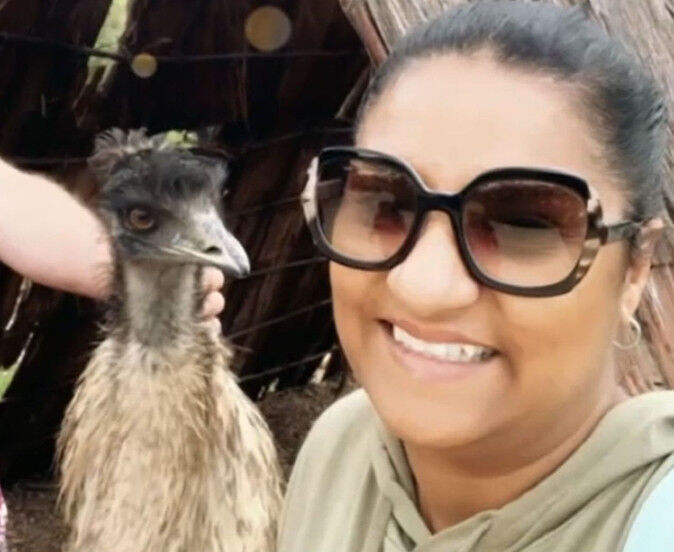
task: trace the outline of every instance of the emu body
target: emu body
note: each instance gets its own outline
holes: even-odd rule
[[[113,232],[118,262],[116,283],[119,302],[111,311],[105,339],[95,351],[80,380],[66,413],[58,443],[61,466],[61,505],[71,529],[66,552],[271,552],[274,548],[276,520],[281,504],[280,472],[271,434],[254,404],[242,393],[229,369],[230,352],[224,342],[199,320],[201,267],[193,263],[168,263],[149,256],[129,255]]]

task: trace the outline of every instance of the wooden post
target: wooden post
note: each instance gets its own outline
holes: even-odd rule
[[[618,355],[620,381],[632,395],[663,387],[674,387],[674,234],[669,227],[657,251],[651,278],[638,313],[646,338],[640,347],[628,353]],[[674,2],[669,0],[548,0],[561,5],[581,5],[610,32],[632,47],[657,76],[668,95],[670,111],[670,131],[674,131]],[[340,0],[344,10],[362,39],[374,63],[381,63],[394,42],[410,28],[465,0]],[[671,227],[674,219],[674,148],[670,146],[668,153],[668,185],[665,191],[668,216],[666,223]]]

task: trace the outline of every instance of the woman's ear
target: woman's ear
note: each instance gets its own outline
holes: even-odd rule
[[[664,228],[664,223],[659,217],[651,220],[642,227],[636,239],[636,249],[631,252],[622,295],[621,304],[623,314],[628,319],[633,316],[638,306],[649,276],[655,248]]]

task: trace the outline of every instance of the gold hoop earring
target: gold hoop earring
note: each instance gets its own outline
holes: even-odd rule
[[[613,345],[622,350],[628,350],[632,349],[638,345],[641,340],[643,334],[641,325],[637,319],[633,315],[629,321],[629,325],[631,329],[633,336],[630,342],[626,344],[621,343],[613,339]]]

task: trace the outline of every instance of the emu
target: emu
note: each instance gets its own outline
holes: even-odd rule
[[[99,136],[90,164],[101,182],[99,212],[112,238],[115,259],[114,286],[105,335],[82,374],[63,421],[57,445],[61,479],[60,504],[70,531],[64,550],[68,552],[269,552],[274,549],[276,524],[281,502],[281,477],[272,436],[257,409],[241,390],[229,368],[231,352],[222,339],[200,321],[201,273],[204,265],[215,265],[231,276],[240,276],[249,271],[249,261],[240,243],[225,229],[218,211],[221,184],[227,175],[224,166],[208,158],[162,145],[161,137],[146,137],[143,130],[126,134],[116,128]]]

